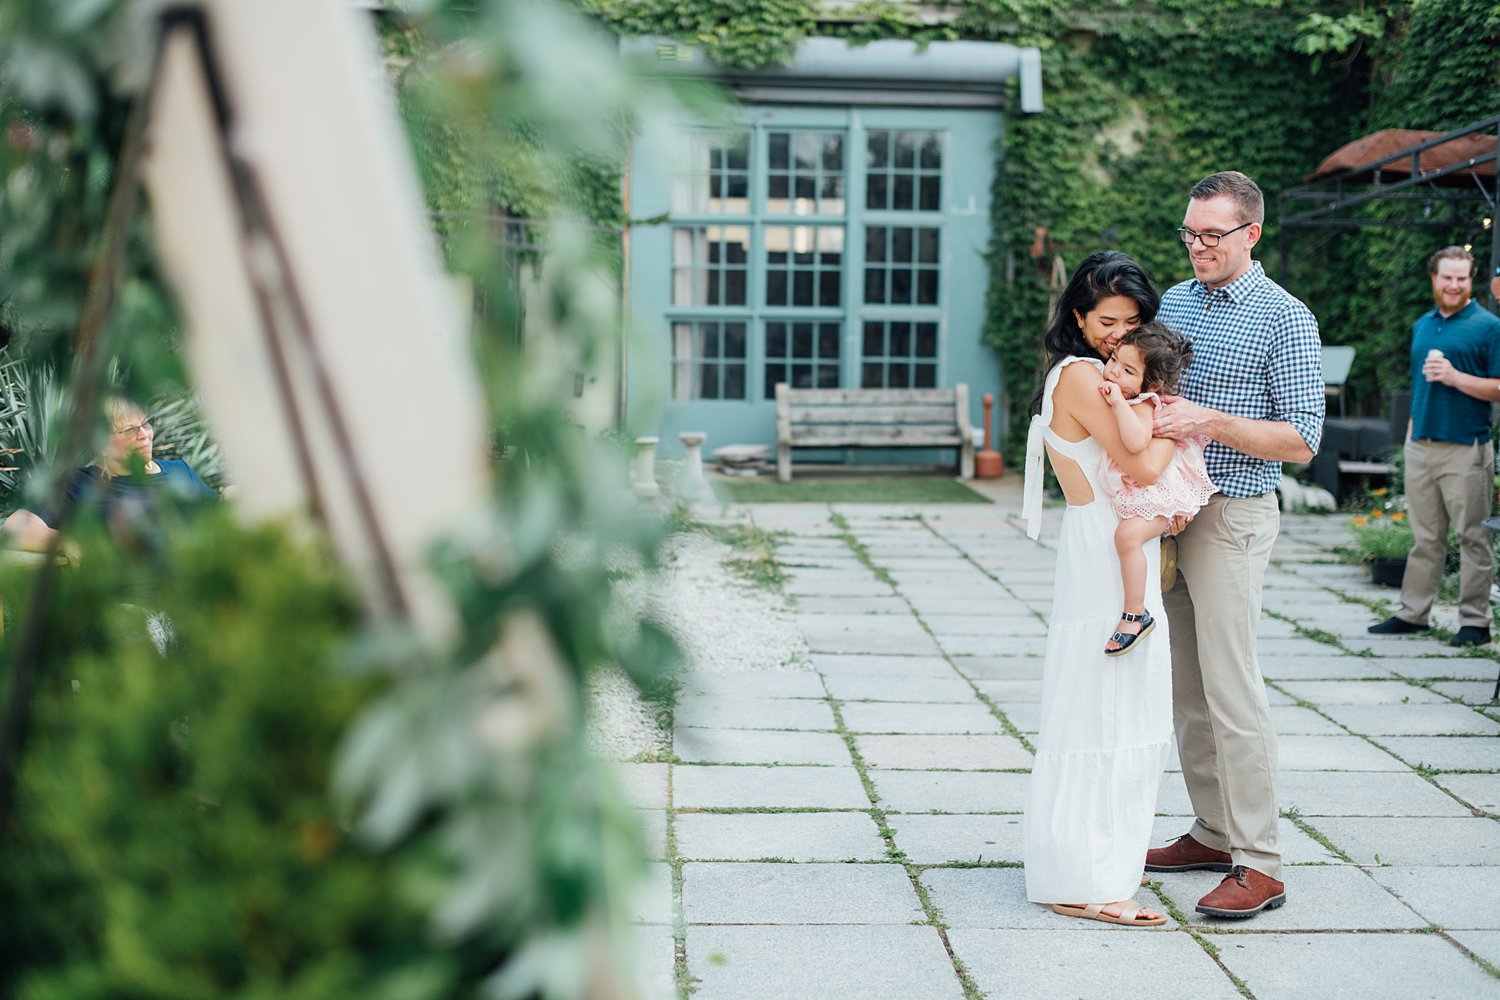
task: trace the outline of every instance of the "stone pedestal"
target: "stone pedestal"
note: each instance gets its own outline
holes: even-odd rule
[[[633,487],[637,495],[644,498],[653,498],[660,495],[660,489],[655,478],[656,449],[660,439],[656,437],[638,437],[636,441],[637,450],[633,477]]]
[[[706,432],[685,431],[678,435],[684,447],[684,455],[678,483],[678,491],[680,496],[689,501],[695,500],[705,495],[708,491],[702,463],[702,447],[707,436]]]

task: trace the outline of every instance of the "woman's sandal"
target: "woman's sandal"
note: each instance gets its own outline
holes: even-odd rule
[[[1123,902],[1121,911],[1117,916],[1103,913],[1104,907],[1112,904],[1096,903],[1081,907],[1055,904],[1051,907],[1055,912],[1064,916],[1095,920],[1130,927],[1154,927],[1166,923],[1167,915],[1159,913],[1154,917],[1141,917],[1144,909],[1139,903],[1132,899]]]
[[[1134,634],[1117,632],[1112,633],[1109,639],[1120,644],[1117,649],[1104,649],[1105,655],[1113,657],[1123,655],[1131,649],[1138,640],[1142,639],[1151,632],[1155,624],[1155,620],[1148,610],[1138,615],[1122,611],[1121,620],[1128,622],[1141,622],[1140,632]]]

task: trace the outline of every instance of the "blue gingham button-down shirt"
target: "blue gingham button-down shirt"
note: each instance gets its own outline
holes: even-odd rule
[[[1195,278],[1181,283],[1164,293],[1157,319],[1184,334],[1193,343],[1193,357],[1177,393],[1196,403],[1238,417],[1289,422],[1314,452],[1320,447],[1325,411],[1318,324],[1310,309],[1267,276],[1258,260],[1247,272],[1223,288],[1211,289]],[[1251,497],[1274,490],[1280,483],[1281,463],[1252,457],[1212,440],[1204,452],[1209,477],[1220,491],[1231,497]]]

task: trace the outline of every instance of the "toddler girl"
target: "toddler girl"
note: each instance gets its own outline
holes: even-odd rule
[[[1124,654],[1153,629],[1156,621],[1145,608],[1147,561],[1142,546],[1165,533],[1176,515],[1193,516],[1216,490],[1208,476],[1203,457],[1204,437],[1178,441],[1178,451],[1157,482],[1147,487],[1136,483],[1106,456],[1101,463],[1101,478],[1121,520],[1115,533],[1124,590],[1124,609],[1119,627],[1106,644],[1105,655],[1118,656]],[[1125,448],[1134,453],[1143,452],[1151,441],[1154,409],[1161,404],[1157,393],[1173,391],[1192,356],[1191,344],[1180,334],[1153,320],[1124,335],[1104,369],[1104,380],[1098,388],[1113,410]]]

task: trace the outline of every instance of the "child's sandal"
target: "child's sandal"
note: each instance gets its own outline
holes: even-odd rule
[[[1155,620],[1148,610],[1138,615],[1122,611],[1121,620],[1128,622],[1141,622],[1140,632],[1132,634],[1117,632],[1112,633],[1110,639],[1119,644],[1118,648],[1104,650],[1105,655],[1113,657],[1123,655],[1131,649],[1138,640],[1142,639],[1151,632],[1155,624]]]

